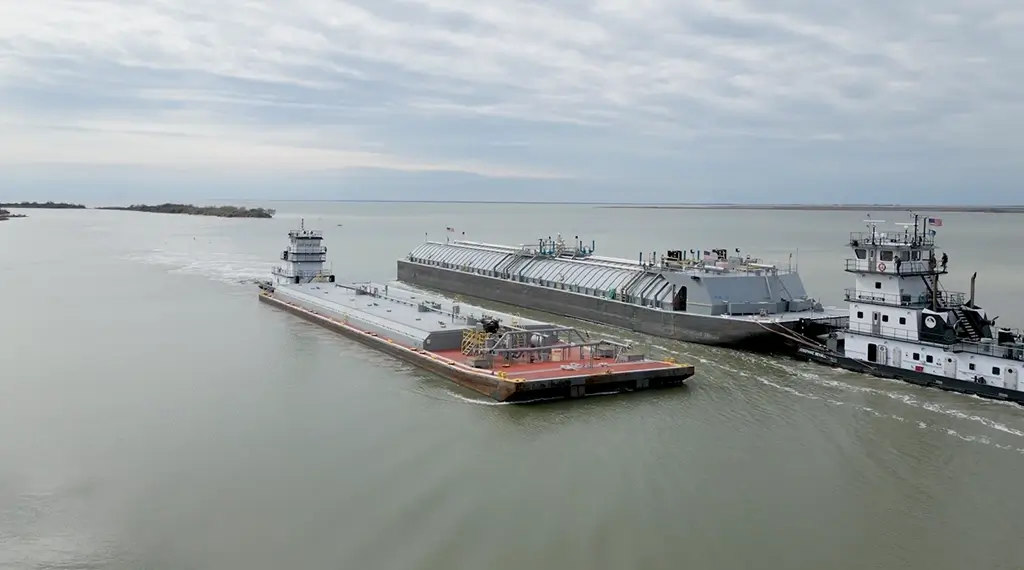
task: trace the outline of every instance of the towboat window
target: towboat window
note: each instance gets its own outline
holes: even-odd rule
[[[912,251],[912,259],[916,261],[920,260],[921,258],[921,254],[920,250],[916,250]]]
[[[906,323],[906,318],[904,317],[900,317],[898,322],[899,322],[900,325],[905,325]]]
[[[857,258],[862,260],[866,258],[866,249],[862,248],[859,248],[854,250]]]
[[[875,288],[877,289],[881,289],[882,287],[882,286],[881,282],[875,282]]]
[[[1000,373],[1000,368],[998,367],[993,367],[992,370],[992,374],[995,375],[999,375]]]
[[[903,261],[908,261],[910,260],[910,256],[911,254],[909,250],[904,250],[900,252],[899,253],[900,259]]]
[[[857,313],[857,317],[858,319],[862,319],[863,317],[863,313],[862,311],[858,311]]]
[[[931,355],[926,355],[926,362],[928,363],[932,363],[933,361],[933,356]]]
[[[971,362],[973,363],[969,363],[969,370],[974,371],[976,368],[975,363]]]
[[[883,262],[892,261],[894,256],[892,250],[884,250],[880,252],[879,260]]]
[[[882,315],[882,321],[884,322],[888,322],[889,318],[889,316],[887,315]]]
[[[912,357],[914,361],[919,361],[920,359],[920,354],[918,353],[913,353]]]

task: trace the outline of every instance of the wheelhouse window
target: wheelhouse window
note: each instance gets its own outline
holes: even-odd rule
[[[855,254],[857,258],[858,259],[862,260],[866,259],[867,255],[866,249],[862,248],[859,248],[855,249]]]
[[[884,262],[889,261],[893,261],[894,257],[893,251],[889,250],[884,250],[880,252],[879,260]]]

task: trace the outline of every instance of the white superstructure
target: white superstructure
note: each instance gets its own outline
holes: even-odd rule
[[[882,368],[886,374],[919,383],[933,383],[950,389],[1019,400],[1024,387],[1020,375],[1024,362],[1024,345],[1018,330],[996,327],[992,318],[974,302],[974,275],[971,279],[971,295],[944,290],[938,278],[947,273],[948,256],[938,253],[934,238],[942,219],[914,216],[913,222],[902,224],[890,231],[878,231],[879,220],[866,220],[869,232],[851,233],[849,243],[855,257],[846,260],[846,271],[854,275],[854,286],[846,291],[846,300],[850,302],[848,326],[836,348],[839,354],[872,367]]]
[[[329,268],[324,268],[327,261],[327,248],[322,243],[323,236],[321,231],[305,229],[303,219],[300,224],[300,229],[288,231],[289,245],[281,254],[282,265],[275,267],[272,271],[275,285],[333,281],[333,275]]]

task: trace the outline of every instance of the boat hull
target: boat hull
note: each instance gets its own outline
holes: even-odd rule
[[[453,271],[399,259],[397,275],[399,281],[427,289],[528,308],[553,314],[625,329],[662,338],[707,345],[770,351],[782,350],[790,345],[785,339],[769,327],[754,320],[658,310],[619,301],[479,275]],[[798,319],[788,322],[773,322],[777,326],[792,328],[796,326]]]
[[[879,364],[871,364],[836,353],[802,347],[796,350],[795,356],[803,360],[882,378],[894,379],[925,387],[936,388],[947,391],[978,396],[990,399],[1009,401],[1024,405],[1024,392],[990,385],[960,380]]]

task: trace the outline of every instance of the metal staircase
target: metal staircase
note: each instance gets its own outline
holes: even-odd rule
[[[464,329],[462,340],[462,353],[468,356],[481,354],[486,351],[486,347],[487,333],[481,330],[469,329]]]
[[[958,324],[959,322],[963,329],[968,335],[971,341],[977,342],[981,341],[981,337],[973,324],[967,316],[962,307],[956,306],[951,308],[952,313],[956,316]]]

